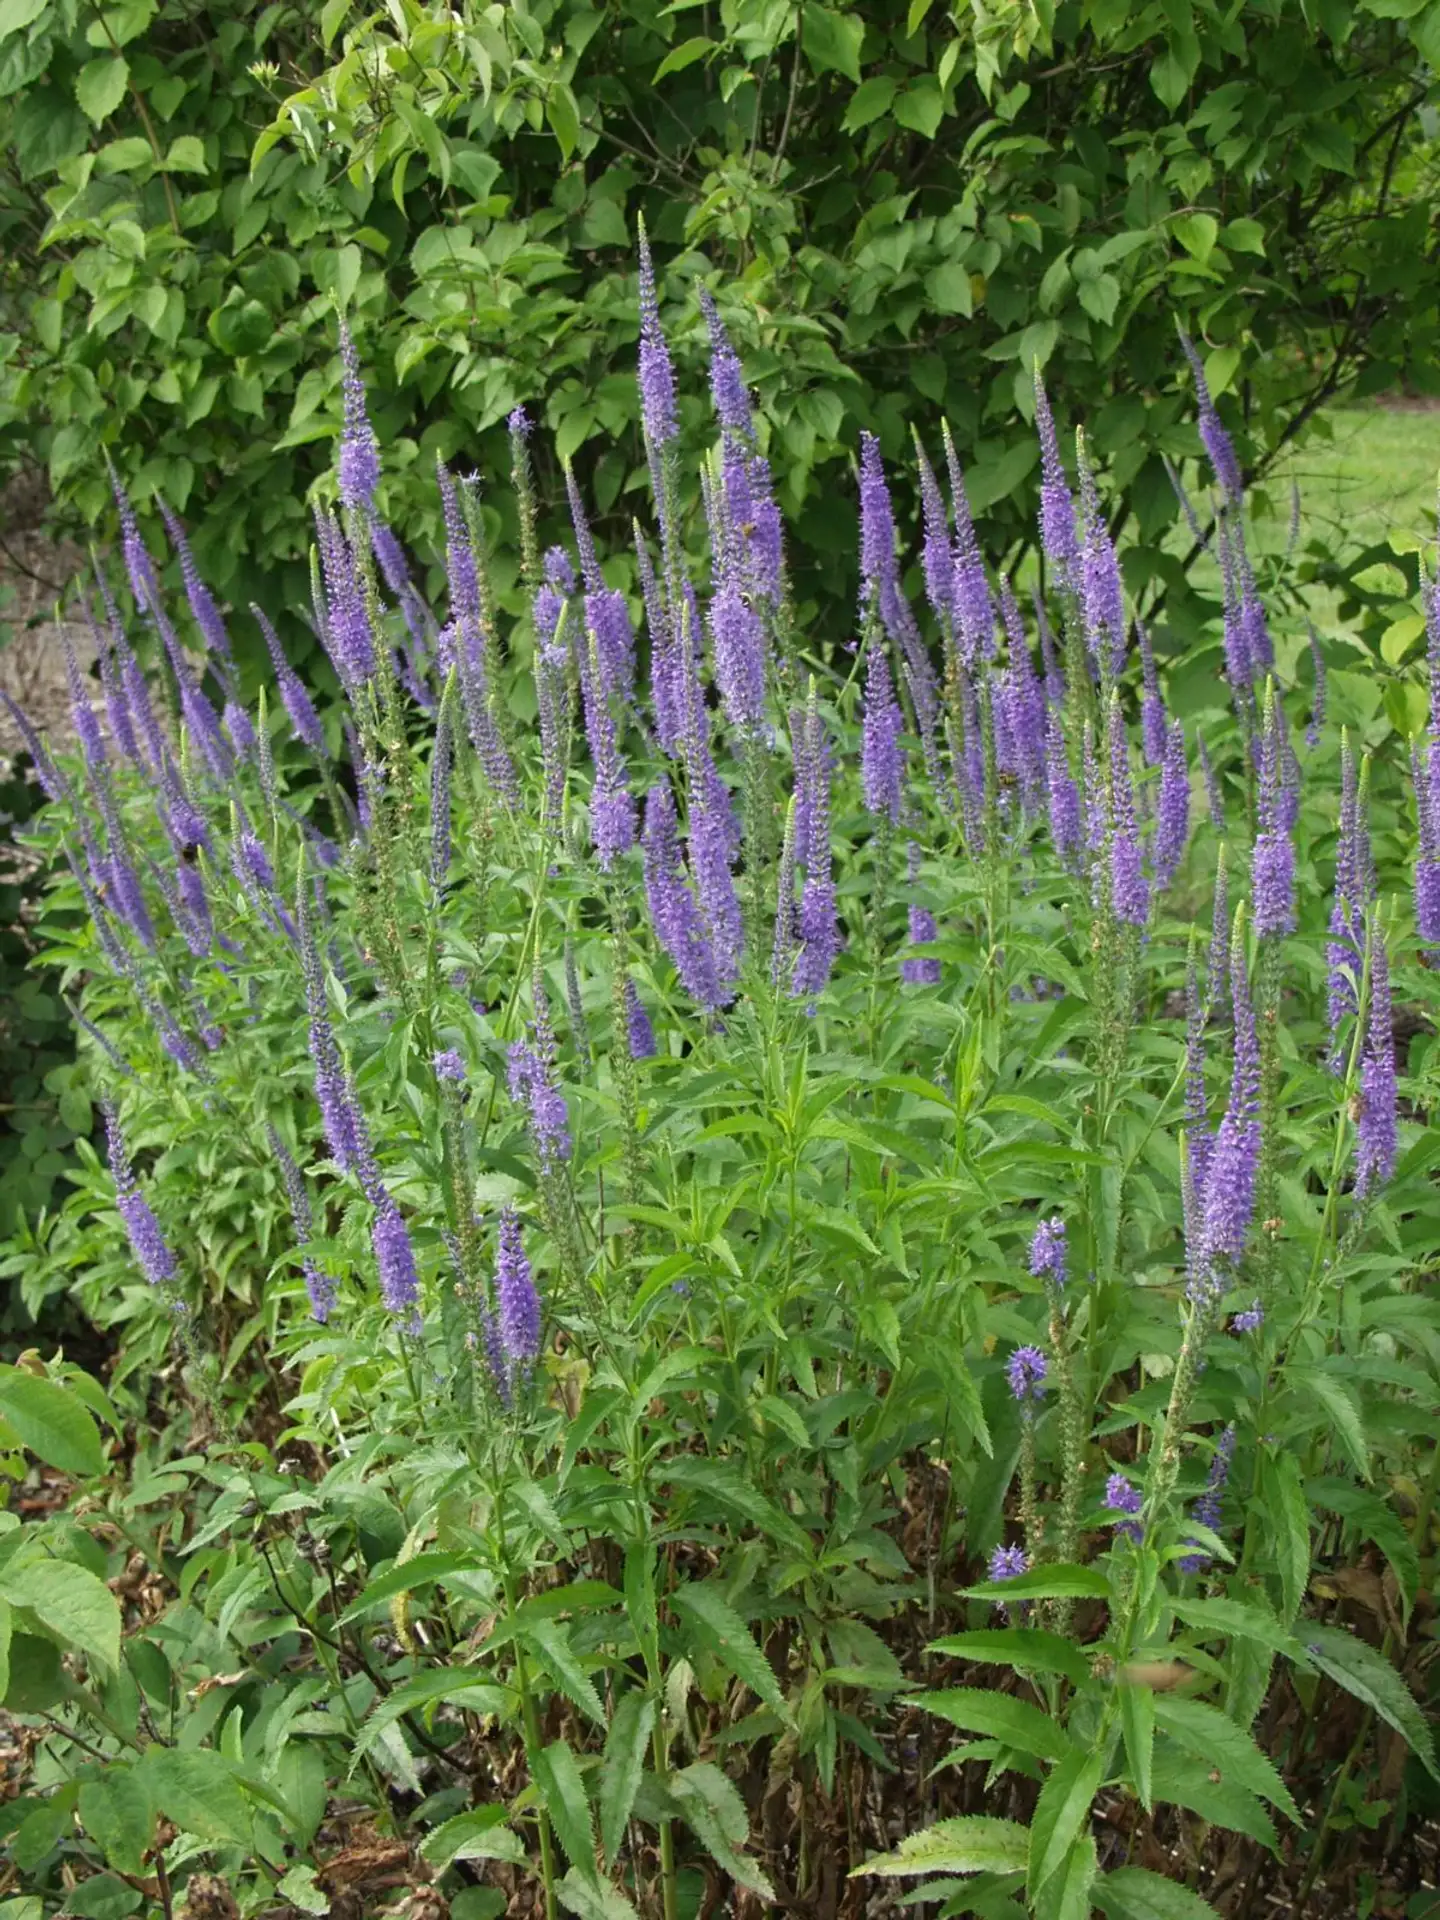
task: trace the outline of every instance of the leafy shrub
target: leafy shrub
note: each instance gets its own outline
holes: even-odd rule
[[[74,868],[55,893],[49,957],[81,994],[110,1153],[13,1273],[31,1294],[65,1283],[126,1337],[112,1402],[73,1368],[0,1372],[5,1437],[84,1482],[69,1511],[0,1533],[12,1709],[48,1729],[31,1789],[3,1812],[36,1911],[155,1911],[229,1887],[242,1910],[369,1911],[405,1886],[411,1915],[565,1909],[585,1917],[798,1905],[868,1912],[870,1876],[917,1875],[942,1912],[1204,1916],[1219,1878],[1305,1899],[1351,1817],[1403,1826],[1434,1808],[1419,1609],[1432,1590],[1437,1341],[1434,1098],[1440,739],[1417,755],[1420,839],[1385,693],[1355,672],[1281,688],[1233,494],[1220,531],[1232,586],[1203,779],[1130,623],[1099,494],[1082,464],[1079,519],[1046,413],[1043,512],[1052,588],[1040,649],[976,549],[957,467],[950,512],[926,468],[925,609],[906,597],[879,448],[861,451],[861,649],[828,671],[791,618],[773,493],[737,357],[717,331],[710,578],[686,569],[673,378],[647,287],[640,377],[657,511],[642,649],[574,497],[576,557],[535,548],[527,421],[511,424],[528,615],[498,616],[473,491],[442,476],[449,604],[432,615],[372,515],[379,455],[353,372],[338,474],[345,519],[321,521],[322,630],[347,700],[323,736],[284,657],[257,713],[228,701],[223,628],[192,575],[192,608],[213,649],[198,667],[179,646],[151,559],[127,522],[130,582],[176,673],[183,745],[169,742],[118,620],[106,646],[112,736],[43,771],[57,798],[41,828]],[[99,1431],[144,1405],[130,1460],[104,1460]],[[1234,459],[1202,392],[1201,424],[1227,490]]]
[[[0,229],[7,265],[0,301],[0,461],[42,459],[66,508],[93,525],[110,512],[102,454],[112,454],[143,511],[157,493],[190,518],[206,573],[237,607],[269,594],[282,613],[302,598],[310,490],[340,411],[328,316],[338,299],[362,341],[391,458],[383,495],[388,519],[427,552],[438,534],[431,483],[435,455],[493,468],[510,408],[539,398],[559,456],[579,460],[611,546],[623,546],[641,463],[631,386],[614,371],[635,340],[628,252],[640,216],[689,281],[714,260],[744,293],[726,317],[744,336],[767,443],[786,448],[778,482],[804,539],[795,587],[833,620],[853,593],[852,558],[828,508],[859,425],[878,431],[888,459],[905,457],[914,395],[951,418],[995,552],[1027,542],[1034,449],[1026,423],[1032,363],[1046,366],[1113,482],[1113,511],[1131,517],[1130,588],[1172,601],[1176,650],[1197,631],[1164,463],[1199,453],[1174,364],[1174,316],[1206,346],[1209,380],[1255,473],[1341,388],[1431,383],[1437,325],[1428,122],[1440,12],[1434,4],[1220,5],[1220,0],[864,10],[732,0],[702,16],[641,1],[600,10],[574,0],[430,10],[411,0],[373,12],[128,0],[96,11],[73,0],[12,0],[0,17]],[[1303,570],[1333,575],[1338,557],[1317,543]]]

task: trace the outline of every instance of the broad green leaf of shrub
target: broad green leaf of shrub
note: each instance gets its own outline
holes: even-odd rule
[[[14,1607],[26,1608],[34,1622],[66,1644],[86,1654],[112,1673],[119,1667],[121,1620],[119,1603],[103,1582],[85,1568],[69,1561],[47,1558],[0,1568],[0,1595]]]
[[[76,1394],[53,1381],[36,1377],[21,1368],[0,1367],[0,1417],[23,1447],[62,1472],[88,1477],[102,1474],[105,1464],[98,1428]]]

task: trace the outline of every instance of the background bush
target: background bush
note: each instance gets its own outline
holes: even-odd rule
[[[190,519],[207,573],[236,603],[301,604],[310,489],[339,420],[333,301],[351,312],[391,456],[382,507],[398,529],[433,546],[432,456],[489,464],[510,407],[538,396],[558,454],[580,463],[612,543],[623,548],[640,460],[630,368],[636,329],[630,247],[642,214],[679,290],[716,265],[759,392],[765,434],[784,443],[785,502],[809,558],[797,592],[832,607],[852,602],[848,527],[828,507],[861,423],[898,456],[918,402],[953,421],[993,552],[1011,564],[1026,551],[1034,447],[1023,419],[1031,361],[1046,364],[1062,413],[1083,414],[1133,530],[1127,581],[1146,598],[1167,587],[1179,638],[1193,637],[1200,611],[1175,595],[1187,553],[1161,458],[1199,452],[1177,380],[1176,317],[1206,346],[1209,376],[1251,469],[1262,468],[1338,389],[1430,384],[1436,325],[1430,101],[1440,4],[1138,4],[836,7],[748,0],[698,12],[653,4],[423,7],[408,0],[376,13],[268,5],[6,0],[0,6],[0,467],[42,461],[67,515],[94,526],[108,515],[107,453],[143,505],[158,490]],[[676,331],[681,359],[699,356],[702,328],[691,304]],[[1337,556],[1318,548],[1289,579],[1336,578]]]

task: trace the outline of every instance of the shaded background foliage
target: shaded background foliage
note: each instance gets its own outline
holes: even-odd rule
[[[1162,460],[1199,454],[1174,323],[1205,343],[1209,375],[1253,476],[1340,390],[1432,385],[1437,293],[1429,136],[1440,3],[1115,1],[839,7],[781,0],[436,7],[401,0],[381,11],[165,1],[0,0],[0,469],[43,462],[63,516],[106,530],[108,454],[141,503],[160,491],[191,521],[202,566],[234,603],[304,604],[308,490],[319,485],[340,412],[333,305],[346,307],[360,342],[387,460],[384,511],[427,555],[435,545],[430,475],[435,454],[495,472],[504,415],[532,402],[622,544],[643,467],[635,424],[633,235],[643,216],[666,269],[668,329],[694,367],[703,348],[693,283],[714,280],[759,392],[765,432],[785,442],[786,501],[811,558],[796,591],[831,646],[845,636],[852,596],[848,467],[861,425],[898,457],[917,407],[952,419],[990,551],[1023,561],[1031,526],[1030,366],[1043,364],[1063,416],[1083,417],[1132,540],[1127,583],[1147,606],[1164,593],[1176,645],[1195,640],[1205,608],[1185,590],[1188,550]],[[1292,579],[1337,578],[1337,556],[1316,551]]]

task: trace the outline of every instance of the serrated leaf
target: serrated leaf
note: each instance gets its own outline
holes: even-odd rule
[[[1300,1824],[1301,1814],[1290,1792],[1270,1759],[1260,1750],[1249,1733],[1236,1725],[1225,1713],[1202,1701],[1166,1696],[1155,1701],[1155,1717],[1159,1726],[1173,1739],[1227,1777],[1279,1808],[1291,1821]]]
[[[572,1866],[588,1879],[597,1879],[593,1822],[583,1778],[574,1755],[567,1743],[561,1739],[531,1758],[531,1771],[555,1832]]]
[[[1035,1704],[1001,1692],[970,1688],[957,1688],[915,1695],[910,1702],[964,1730],[991,1736],[1007,1745],[1053,1763],[1059,1763],[1075,1750],[1060,1725]]]
[[[0,1416],[9,1424],[22,1445],[45,1463],[65,1473],[88,1477],[104,1472],[105,1461],[98,1429],[77,1395],[54,1382],[13,1367],[0,1368]]]
[[[505,1825],[506,1811],[504,1806],[492,1804],[456,1815],[425,1836],[420,1847],[421,1856],[432,1866],[442,1870],[456,1860],[496,1859],[523,1865],[527,1857],[524,1845],[519,1836]]]
[[[613,1885],[592,1874],[589,1878],[579,1869],[573,1868],[557,1883],[556,1892],[563,1906],[582,1920],[635,1920],[635,1908],[628,1898]]]
[[[1298,1641],[1272,1614],[1256,1605],[1220,1598],[1177,1598],[1171,1603],[1177,1618],[1198,1631],[1202,1638],[1248,1639],[1274,1652],[1293,1658],[1301,1653]]]
[[[653,1730],[656,1712],[654,1699],[636,1688],[623,1696],[615,1710],[607,1739],[600,1772],[599,1803],[601,1844],[606,1861],[613,1864],[622,1843],[644,1767],[645,1751]]]
[[[559,1623],[551,1621],[526,1622],[520,1635],[538,1651],[553,1678],[567,1697],[598,1725],[605,1725],[604,1710],[593,1682],[573,1650],[568,1633]]]
[[[97,1576],[75,1563],[51,1558],[0,1568],[0,1595],[12,1605],[28,1608],[47,1633],[86,1654],[113,1673],[120,1664],[121,1613],[117,1599]]]
[[[1043,1885],[1033,1904],[1033,1920],[1087,1920],[1091,1912],[1090,1894],[1098,1869],[1098,1858],[1094,1840],[1088,1832],[1079,1836],[1058,1868]]]
[[[1307,1621],[1303,1629],[1305,1653],[1322,1672],[1375,1711],[1377,1715],[1404,1738],[1432,1776],[1439,1780],[1432,1731],[1421,1709],[1402,1676],[1380,1653],[1347,1631]]]
[[[1060,1636],[1035,1628],[995,1628],[974,1630],[946,1637],[930,1644],[929,1651],[982,1662],[1009,1666],[1018,1672],[1050,1672],[1061,1674],[1079,1688],[1092,1679],[1089,1663],[1080,1649]]]
[[[113,113],[127,92],[129,77],[128,63],[123,56],[110,55],[88,61],[81,67],[75,81],[75,94],[77,103],[90,121],[98,126]]]
[[[1027,1886],[1032,1899],[1059,1867],[1089,1819],[1090,1810],[1104,1775],[1104,1758],[1099,1752],[1074,1750],[1046,1777],[1030,1827],[1027,1866]]]
[[[1320,1367],[1297,1367],[1290,1370],[1289,1384],[1302,1401],[1311,1398],[1320,1404],[1321,1416],[1319,1427],[1334,1434],[1354,1471],[1361,1480],[1371,1480],[1370,1449],[1358,1401],[1352,1389],[1333,1374]]]
[[[983,1583],[962,1591],[965,1598],[998,1600],[1003,1602],[1048,1598],[1085,1598],[1108,1599],[1111,1591],[1108,1577],[1097,1569],[1057,1563],[1039,1567],[1006,1581]]]
[[[843,14],[824,6],[809,4],[803,10],[803,48],[807,60],[814,72],[836,71],[858,84],[860,80],[860,54],[865,31],[863,19],[857,14]]]
[[[756,1863],[739,1850],[748,1836],[748,1819],[739,1792],[716,1766],[701,1761],[671,1775],[666,1783],[671,1795],[689,1825],[717,1863],[739,1885],[773,1903],[774,1889]]]
[[[1260,1799],[1244,1787],[1224,1779],[1212,1780],[1206,1764],[1182,1752],[1167,1740],[1157,1743],[1153,1774],[1153,1790],[1156,1801],[1184,1807],[1200,1815],[1206,1821],[1247,1835],[1272,1852],[1278,1852],[1278,1841],[1274,1827]]]
[[[144,1784],[156,1810],[184,1831],[204,1840],[250,1845],[252,1824],[249,1808],[229,1761],[213,1750],[150,1749],[140,1764],[144,1773]]]
[[[1122,1681],[1118,1690],[1122,1734],[1130,1778],[1136,1796],[1148,1813],[1153,1808],[1153,1750],[1156,1715],[1156,1694],[1150,1686]]]
[[[153,1841],[156,1814],[151,1795],[140,1769],[112,1761],[99,1778],[82,1782],[79,1792],[78,1809],[81,1824],[108,1864],[123,1873],[139,1875],[145,1871],[145,1857]]]
[[[1091,1890],[1092,1900],[1110,1920],[1220,1920],[1215,1909],[1181,1882],[1169,1879],[1144,1868],[1122,1867],[1099,1877]]]
[[[1261,1454],[1261,1489],[1271,1524],[1266,1530],[1280,1581],[1284,1621],[1288,1624],[1294,1621],[1303,1600],[1310,1575],[1311,1553],[1308,1505],[1294,1453]]]
[[[962,1816],[942,1821],[906,1838],[894,1852],[871,1860],[852,1870],[849,1877],[868,1876],[899,1877],[936,1872],[961,1874],[1018,1872],[1025,1868],[1030,1838],[1028,1830],[1017,1822],[985,1816]]]
[[[792,1714],[774,1671],[740,1615],[717,1584],[691,1583],[679,1587],[671,1598],[671,1606],[689,1622],[700,1644],[789,1724],[793,1724]]]

